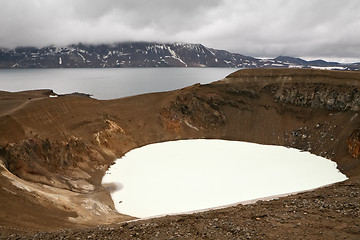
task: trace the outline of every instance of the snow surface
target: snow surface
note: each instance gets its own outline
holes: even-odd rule
[[[169,47],[167,47],[168,50],[171,55],[171,57],[177,60],[182,63],[186,68],[187,66],[187,64],[177,55],[175,51],[174,51]]]
[[[78,56],[80,56],[82,59],[84,63],[86,60],[84,56],[82,54],[78,53],[77,52]],[[85,51],[81,51],[79,52],[83,52]]]
[[[184,140],[167,142],[148,145],[128,152],[123,158],[117,160],[110,168],[103,178],[103,185],[113,190],[111,194],[118,212],[141,218],[167,214],[180,213],[212,208],[265,197],[314,189],[326,185],[346,180],[346,176],[337,170],[335,162],[309,153],[289,148],[234,141],[197,139],[195,140]]]
[[[328,67],[313,66],[309,66],[313,69],[328,70],[344,70],[347,68],[343,67],[330,67],[332,66]]]

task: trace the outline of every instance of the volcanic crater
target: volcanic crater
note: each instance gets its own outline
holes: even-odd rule
[[[342,237],[349,239],[358,239],[360,235],[359,219],[360,215],[360,119],[358,113],[360,109],[360,73],[354,72],[301,69],[243,69],[235,72],[223,79],[206,85],[198,84],[174,91],[148,94],[112,100],[98,100],[82,95],[67,95],[54,97],[52,90],[39,90],[20,92],[0,92],[0,185],[0,237],[28,239],[80,238],[97,239],[232,239],[304,239],[332,239]],[[350,178],[346,181],[311,191],[268,201],[191,214],[184,214],[138,221],[133,217],[119,214],[115,209],[108,189],[101,185],[101,180],[107,170],[114,161],[132,149],[154,143],[184,139],[198,139],[202,138],[232,140],[290,147],[309,152],[335,161],[340,171]]]

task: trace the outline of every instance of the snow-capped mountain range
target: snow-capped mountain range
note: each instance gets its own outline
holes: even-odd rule
[[[308,68],[350,70],[360,70],[360,63],[347,64],[343,64],[335,62],[327,62],[322,60],[308,61],[298,58],[282,56],[272,59],[261,59],[221,50],[206,47],[200,44],[173,43],[172,44],[147,42],[128,42],[124,43],[92,45],[77,44],[64,47],[51,46],[42,48],[26,47],[21,47],[14,49],[0,49],[0,68],[105,68],[128,67],[222,67],[245,68]]]

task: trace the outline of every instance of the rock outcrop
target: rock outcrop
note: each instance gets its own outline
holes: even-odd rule
[[[17,143],[11,143],[0,149],[0,156],[3,160],[6,168],[11,172],[22,179],[63,189],[82,192],[88,192],[94,190],[94,186],[88,182],[91,176],[87,173],[92,166],[100,165],[101,155],[88,147],[84,141],[73,136],[65,141],[51,141],[48,139],[30,138]]]
[[[300,85],[299,84],[287,86],[285,85],[273,92],[276,100],[280,102],[289,103],[303,107],[322,108],[330,110],[344,111],[349,110],[357,112],[360,108],[360,93],[358,89],[350,86],[342,86],[341,89],[335,89],[330,87],[325,84],[314,84],[306,84],[308,85],[305,89],[296,85]]]
[[[353,131],[351,135],[347,140],[347,141],[349,152],[354,158],[358,158],[360,154],[360,129],[357,129]]]

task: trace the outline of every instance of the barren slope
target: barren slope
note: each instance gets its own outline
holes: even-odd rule
[[[348,215],[331,211],[331,218],[343,221],[356,228],[353,232],[343,236],[358,236],[360,229],[355,220],[359,215],[359,190],[360,161],[358,157],[360,149],[360,119],[358,115],[360,104],[360,73],[296,69],[241,70],[230,75],[225,79],[208,85],[196,85],[170,92],[143,95],[108,101],[104,101],[78,96],[65,96],[49,99],[50,90],[13,93],[0,92],[0,158],[2,163],[0,206],[0,228],[4,233],[77,228],[127,220],[132,218],[115,213],[108,190],[100,185],[101,178],[108,167],[114,160],[133,148],[151,143],[177,139],[200,138],[214,138],[238,140],[295,147],[329,158],[337,162],[340,170],[352,178],[348,182],[301,195],[270,202],[181,217],[179,226],[185,234],[190,225],[200,224],[196,231],[189,230],[189,238],[205,238],[202,233],[212,218],[226,219],[242,228],[246,225],[247,229],[258,228],[257,221],[248,222],[244,217],[265,216],[256,211],[266,211],[266,216],[284,213],[284,203],[294,198],[296,203],[307,198],[324,201],[322,196],[333,196],[338,191],[336,198],[326,197],[326,201],[334,200],[342,206],[352,204],[352,212]],[[165,219],[152,220],[163,225],[158,231],[149,225],[139,232],[160,231],[161,238],[171,236],[164,233],[178,217],[172,217],[169,221]],[[306,221],[302,213],[313,208],[318,210],[312,214],[321,218],[330,213],[326,211],[319,211],[317,204],[297,206],[302,215],[295,220]],[[276,237],[271,234],[281,231],[269,225],[262,225],[264,237]],[[86,237],[87,231],[104,236],[111,230],[102,229],[71,232]],[[231,232],[226,238],[245,236],[242,230],[232,231],[217,232],[221,237]],[[280,224],[275,223],[285,234],[293,225]],[[326,230],[330,233],[339,230],[332,221]],[[118,236],[129,237],[127,232],[118,229]],[[308,228],[300,224],[298,229],[302,234]],[[143,222],[133,223],[139,227]],[[41,235],[50,237],[55,235]]]

